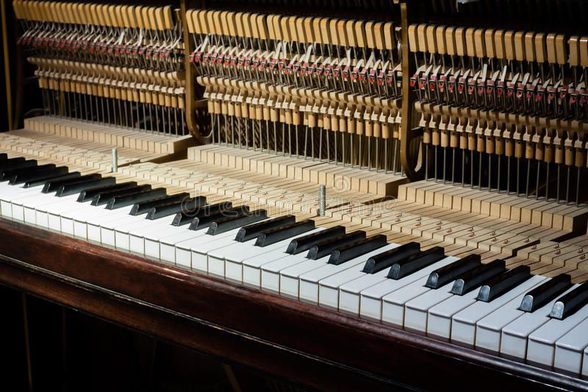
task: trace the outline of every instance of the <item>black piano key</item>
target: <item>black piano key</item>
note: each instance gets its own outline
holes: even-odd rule
[[[224,233],[231,230],[237,229],[246,225],[258,222],[262,220],[267,219],[267,214],[266,210],[261,209],[249,212],[249,213],[239,217],[225,217],[221,219],[211,223],[208,229],[207,234],[211,235],[215,235],[219,234]]]
[[[419,253],[420,249],[420,244],[415,242],[411,242],[406,244],[401,245],[398,247],[370,257],[366,262],[362,271],[366,273],[373,274],[391,266],[392,265],[414,254]]]
[[[437,289],[456,279],[463,274],[481,265],[481,259],[479,255],[475,254],[471,254],[450,264],[431,272],[425,285],[427,288]]]
[[[131,188],[100,192],[97,193],[93,198],[90,205],[96,206],[105,205],[115,197],[129,196],[149,191],[152,189],[150,184],[143,184]]]
[[[555,301],[549,317],[562,320],[575,313],[584,306],[588,304],[588,282],[585,282]]]
[[[182,193],[163,197],[158,199],[141,202],[135,203],[130,211],[130,215],[136,216],[147,213],[150,209],[159,205],[163,205],[172,202],[177,202],[181,203],[182,200],[189,198],[189,193]]]
[[[7,169],[13,167],[26,161],[25,158],[19,157],[15,158],[8,158],[4,160],[0,161],[0,170]]]
[[[374,236],[352,242],[334,249],[328,261],[329,264],[339,265],[345,262],[387,245],[386,235],[376,235]]]
[[[113,177],[104,177],[106,178],[83,180],[62,185],[56,192],[56,197],[62,197],[77,194],[85,190],[87,190],[101,187],[115,184],[117,180]]]
[[[532,312],[548,303],[567,290],[572,286],[571,277],[567,274],[560,274],[526,293],[521,302],[519,309],[526,312]]]
[[[12,176],[9,181],[9,184],[14,185],[24,184],[29,182],[41,180],[55,177],[64,175],[68,173],[68,168],[63,166],[59,166],[61,167],[56,167],[50,170],[43,170],[39,172],[32,173],[26,174],[17,174]]]
[[[42,193],[49,193],[57,191],[61,186],[67,184],[85,180],[98,179],[102,178],[100,174],[95,173],[87,175],[79,176],[73,176],[72,178],[68,178],[67,176],[46,182],[42,190]]]
[[[258,235],[254,246],[264,247],[306,232],[315,229],[315,222],[312,220],[306,220],[298,222],[292,223],[280,226],[264,231]]]
[[[109,200],[106,206],[109,210],[121,208],[133,205],[138,202],[152,200],[162,197],[166,195],[166,188],[158,188],[139,193],[130,195],[122,195],[116,196]]]
[[[285,215],[278,217],[274,218],[261,222],[245,226],[240,229],[235,238],[235,241],[242,242],[248,241],[258,236],[261,232],[277,227],[287,224],[295,223],[295,217],[292,215]]]
[[[458,295],[463,295],[478,287],[485,282],[504,272],[506,269],[504,260],[495,260],[487,264],[483,264],[463,274],[457,279],[456,279],[450,293]]]
[[[106,186],[88,190],[85,190],[81,192],[77,200],[79,202],[84,202],[92,200],[96,196],[101,193],[105,193],[115,191],[123,191],[131,189],[137,187],[137,183],[133,181],[125,182],[112,185],[108,185]]]
[[[350,233],[344,234],[320,241],[311,247],[306,257],[313,260],[316,260],[331,254],[332,251],[338,247],[350,242],[366,238],[366,234],[365,231],[358,230]]]
[[[151,220],[159,219],[165,217],[177,214],[183,210],[187,210],[192,211],[201,206],[204,206],[206,203],[206,197],[202,196],[197,197],[184,199],[178,202],[172,202],[156,206],[150,209],[147,213],[146,219]]]
[[[177,213],[172,222],[172,225],[177,226],[181,226],[185,224],[191,223],[194,218],[209,215],[214,212],[215,213],[219,211],[231,209],[233,207],[231,202],[223,202],[214,204],[201,206],[195,208],[191,210],[187,208]]]
[[[36,173],[40,173],[44,174],[57,167],[53,164],[46,164],[44,165],[33,165],[25,167],[13,168],[7,169],[0,171],[0,181],[9,181],[13,177],[19,175],[30,175]]]
[[[0,153],[0,160],[4,160],[8,159],[7,156],[7,154],[5,153]]]
[[[490,302],[518,286],[518,285],[531,278],[530,268],[527,266],[519,266],[515,268],[495,277],[481,286],[478,295],[475,299],[485,302]]]
[[[237,207],[233,207],[229,209],[225,209],[220,211],[211,212],[210,214],[199,216],[192,219],[192,222],[189,227],[189,230],[198,230],[208,228],[212,223],[225,218],[237,218],[251,214],[248,206],[239,206]]]
[[[37,179],[33,179],[25,182],[23,188],[30,188],[43,185],[44,187],[48,183],[54,181],[60,181],[73,179],[81,177],[81,173],[77,172],[73,172],[62,175],[55,175],[49,174],[46,176]]]
[[[2,162],[7,162],[11,160],[0,162],[0,167],[0,180],[5,181],[5,177],[12,172],[16,170],[23,169],[27,169],[37,167],[37,160],[32,160],[14,161],[9,164],[5,164]]]
[[[389,278],[398,280],[432,264],[446,258],[443,247],[434,247],[425,251],[410,255],[410,256],[391,265],[390,271],[387,276]]]
[[[345,228],[342,226],[335,226],[330,228],[323,230],[317,233],[310,234],[293,239],[288,246],[286,253],[294,255],[308,250],[318,243],[322,241],[331,239],[345,234]]]

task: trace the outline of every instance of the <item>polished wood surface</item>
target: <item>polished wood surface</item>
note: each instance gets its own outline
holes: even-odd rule
[[[170,266],[161,264],[21,224],[0,219],[0,283],[183,346],[249,366],[317,389],[364,390],[388,390],[394,387],[416,389],[494,389],[499,385],[515,388],[543,388],[588,389],[588,384],[584,381],[393,328],[255,290],[246,288]]]

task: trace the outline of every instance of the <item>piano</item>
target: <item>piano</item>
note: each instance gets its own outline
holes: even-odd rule
[[[588,60],[587,6],[581,1],[424,0],[420,1],[246,1],[58,2],[15,0],[10,5],[19,28],[17,54],[33,66],[41,108],[23,120],[23,128],[0,134],[0,284],[161,339],[319,390],[401,390],[526,388],[588,390],[588,270],[585,263],[588,232],[586,136]]]

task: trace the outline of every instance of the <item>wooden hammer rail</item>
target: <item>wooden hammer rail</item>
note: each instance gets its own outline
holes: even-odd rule
[[[84,62],[34,57],[29,57],[27,60],[42,70],[53,71],[72,74],[82,77],[100,77],[118,80],[130,80],[139,83],[146,83],[160,85],[170,87],[184,87],[185,81],[182,72],[169,72],[138,68],[113,66]]]

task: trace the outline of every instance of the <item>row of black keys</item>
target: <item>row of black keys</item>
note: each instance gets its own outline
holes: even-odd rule
[[[292,215],[268,219],[265,210],[250,211],[247,206],[233,207],[231,202],[208,205],[204,196],[191,197],[186,193],[168,196],[163,188],[151,189],[151,185],[139,185],[135,182],[116,183],[114,177],[103,177],[99,174],[82,175],[78,172],[69,172],[67,167],[57,167],[53,164],[37,165],[37,161],[20,158],[7,159],[6,154],[0,154],[0,180],[26,187],[43,186],[42,192],[47,193],[55,192],[58,197],[79,194],[77,202],[91,201],[94,206],[106,205],[107,210],[131,206],[130,215],[146,214],[147,219],[152,220],[174,215],[172,225],[179,226],[189,224],[189,230],[208,229],[207,233],[213,235],[237,229],[236,241],[243,242],[255,239],[255,245],[263,247],[301,235],[315,228],[313,220],[296,221]],[[507,271],[504,260],[496,260],[487,264],[482,264],[479,255],[470,255],[430,273],[426,286],[435,290],[453,281],[452,293],[460,296],[479,288],[478,300],[489,302],[506,293],[531,277],[529,266],[520,266]],[[329,256],[328,263],[339,265],[385,246],[387,242],[384,235],[367,236],[363,230],[346,233],[344,226],[336,226],[321,231],[301,236],[291,241],[285,252],[293,255],[307,251],[307,258],[315,260]],[[418,243],[411,242],[371,257],[366,262],[363,272],[374,274],[389,267],[388,278],[401,279],[446,258],[443,247],[434,247],[422,252]],[[571,277],[563,273],[525,294],[520,309],[531,312],[551,301],[571,287]],[[551,317],[563,319],[588,303],[588,283],[584,284],[560,298]]]

